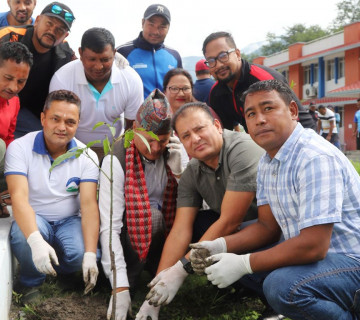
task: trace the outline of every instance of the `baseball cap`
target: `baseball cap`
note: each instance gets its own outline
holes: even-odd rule
[[[67,27],[69,31],[75,18],[71,9],[67,6],[66,5],[59,2],[52,2],[45,7],[41,13],[41,15],[44,15],[59,18],[57,19],[61,20]]]
[[[197,72],[203,70],[209,70],[209,68],[205,63],[206,60],[204,59],[199,60],[196,64],[195,68],[195,72]]]
[[[144,14],[144,19],[146,20],[150,18],[155,15],[159,15],[165,18],[168,22],[170,25],[171,17],[170,12],[166,6],[159,4],[152,4],[154,5],[150,5],[146,10]]]
[[[147,131],[151,131],[156,134],[160,135],[169,133],[171,130],[171,114],[172,116],[170,105],[165,95],[160,91],[161,90],[156,89],[150,93],[150,94],[144,101],[138,110],[136,116],[136,122],[143,128]]]

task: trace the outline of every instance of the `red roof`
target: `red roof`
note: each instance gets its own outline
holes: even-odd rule
[[[353,96],[360,97],[360,81],[358,81],[352,84],[336,89],[329,92],[328,93],[329,96],[349,96],[349,95]]]
[[[322,97],[324,98],[309,99],[305,101],[302,101],[302,105],[306,106],[310,104],[310,102],[313,102],[315,104],[349,104],[356,103],[356,98],[352,97]]]

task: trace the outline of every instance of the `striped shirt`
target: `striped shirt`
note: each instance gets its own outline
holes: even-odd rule
[[[269,204],[286,240],[298,235],[302,229],[312,226],[330,223],[334,224],[329,252],[346,254],[360,257],[360,177],[352,165],[341,151],[310,129],[305,129],[299,124],[272,160],[266,153],[259,162],[257,181],[257,202],[258,206]]]

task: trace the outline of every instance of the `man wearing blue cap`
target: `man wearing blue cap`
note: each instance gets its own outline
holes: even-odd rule
[[[169,30],[171,18],[170,11],[164,5],[158,4],[153,4],[148,7],[145,12],[142,21],[142,31],[136,39],[118,47],[116,51],[126,57],[129,62],[131,67],[135,69],[139,74],[143,82],[144,88],[144,99],[156,88],[162,88],[164,75],[171,69],[176,68],[182,68],[182,62],[179,53],[175,50],[164,45],[165,38]]]

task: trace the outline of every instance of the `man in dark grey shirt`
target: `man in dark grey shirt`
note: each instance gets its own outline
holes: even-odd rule
[[[144,317],[151,316],[153,320],[157,318],[160,305],[169,303],[174,297],[187,275],[192,272],[187,252],[190,242],[210,240],[236,232],[242,221],[256,218],[256,207],[254,203],[256,188],[257,163],[265,151],[254,143],[248,134],[223,130],[218,120],[213,118],[207,106],[202,103],[196,102],[187,104],[180,108],[174,116],[173,121],[173,126],[185,148],[188,154],[192,159],[183,173],[180,180],[178,190],[177,208],[175,222],[165,243],[158,269],[158,274],[150,283],[151,289],[138,314]],[[210,210],[199,211],[204,200],[209,205]]]

